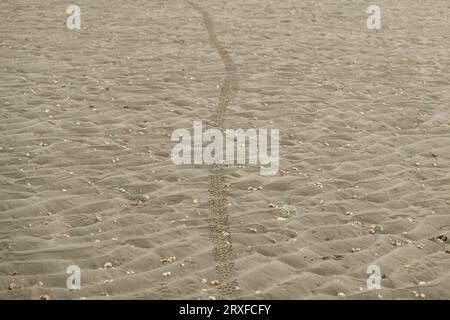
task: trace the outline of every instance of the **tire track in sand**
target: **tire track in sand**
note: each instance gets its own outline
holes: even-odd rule
[[[209,175],[209,222],[210,236],[213,246],[213,254],[216,264],[216,271],[219,282],[218,290],[222,299],[232,299],[236,294],[239,288],[236,276],[234,261],[234,256],[230,231],[229,216],[227,209],[227,201],[224,186],[224,182],[223,167],[219,165],[212,165],[208,167]],[[218,104],[216,111],[216,121],[217,127],[223,131],[222,125],[227,107],[234,97],[236,93],[238,85],[236,77],[236,68],[229,53],[222,45],[217,36],[212,18],[206,10],[189,0],[185,0],[188,4],[201,14],[204,23],[208,33],[210,45],[217,51],[224,65],[226,73],[220,92]]]

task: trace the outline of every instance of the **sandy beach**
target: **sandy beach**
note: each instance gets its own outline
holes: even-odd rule
[[[450,299],[450,97],[450,2],[446,0],[398,1],[336,0],[226,0],[77,0],[75,4],[61,0],[0,1],[0,33],[0,299],[446,299]],[[175,165],[171,159],[173,130],[192,127],[196,119],[211,127],[280,129],[279,172],[272,176],[262,176],[257,165]],[[368,5],[381,7],[381,30],[370,30],[366,25]],[[68,30],[66,8],[72,4],[81,8],[81,29]],[[80,288],[68,288],[69,265],[80,268]],[[380,288],[369,288],[367,281],[369,266],[379,268]]]

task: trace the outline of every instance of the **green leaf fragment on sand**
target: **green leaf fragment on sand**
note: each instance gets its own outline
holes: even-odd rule
[[[290,219],[297,215],[297,211],[296,207],[290,205],[286,205],[286,204],[281,207],[282,212],[281,214],[281,218],[288,219]]]
[[[403,61],[404,63],[409,64],[413,63],[414,61],[412,59],[408,58],[404,58]]]

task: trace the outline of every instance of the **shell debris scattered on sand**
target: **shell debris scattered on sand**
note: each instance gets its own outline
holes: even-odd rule
[[[417,298],[424,299],[426,298],[426,294],[424,293],[418,293],[417,291],[413,291],[414,296]]]
[[[176,261],[176,257],[173,256],[173,257],[164,258],[160,259],[160,263],[163,264],[168,264],[172,263]]]
[[[216,279],[214,280],[209,281],[210,284],[216,286],[218,286],[220,283],[220,281]],[[206,278],[202,278],[204,279],[201,279],[201,283],[204,284],[208,284],[208,280]]]
[[[15,282],[13,282],[8,285],[8,290],[12,291],[13,290],[19,289],[22,287],[16,284],[18,283]]]
[[[368,230],[370,234],[376,234],[378,232],[383,232],[384,230],[384,228],[383,227],[378,225],[373,224],[371,225],[370,226]]]
[[[0,87],[8,91],[0,97],[1,113],[0,172],[2,179],[0,236],[2,283],[1,298],[47,300],[89,298],[216,299],[376,299],[381,292],[385,299],[448,299],[450,268],[449,127],[448,52],[448,0],[437,0],[410,6],[408,1],[381,1],[387,13],[403,13],[387,22],[382,32],[366,30],[364,1],[349,5],[341,1],[288,1],[187,0],[201,10],[194,10],[183,1],[137,1],[120,7],[120,14],[110,14],[109,1],[99,1],[88,8],[90,18],[102,17],[82,32],[69,33],[79,40],[74,44],[62,28],[51,32],[56,20],[62,22],[65,9],[48,0],[19,11],[17,1],[2,1],[0,6],[7,19],[1,24],[2,44]],[[222,160],[226,160],[226,130],[244,130],[243,144],[233,138],[233,160],[206,165],[206,146],[222,146]],[[191,165],[177,165],[170,159],[176,143],[170,136],[185,128],[190,134]],[[192,123],[197,119],[225,134],[207,142],[202,129],[201,163],[196,161]],[[74,293],[66,289],[67,266],[79,264],[82,269],[82,290]],[[378,264],[382,277],[382,290],[368,290],[366,269]],[[270,140],[262,149],[262,130],[280,133],[277,158]],[[260,169],[264,158],[277,167],[276,173],[262,177]],[[251,137],[256,132],[258,161],[251,165]],[[235,159],[241,148],[246,161]],[[424,14],[417,20],[417,9],[423,7]]]

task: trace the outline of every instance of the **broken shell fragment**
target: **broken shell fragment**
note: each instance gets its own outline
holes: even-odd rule
[[[19,288],[15,282],[11,283],[10,283],[8,287],[8,290],[14,290]]]
[[[176,257],[167,257],[169,258],[164,258],[160,259],[160,263],[163,264],[168,264],[172,263],[176,261]]]

